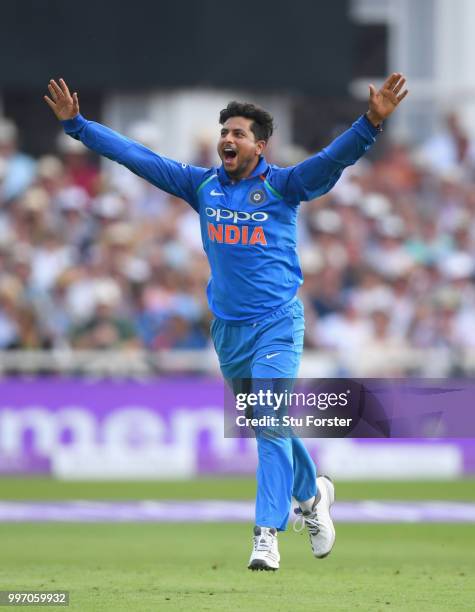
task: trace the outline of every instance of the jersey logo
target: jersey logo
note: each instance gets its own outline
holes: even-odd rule
[[[274,352],[276,353],[268,354],[266,356],[267,359],[271,359],[276,356],[280,354],[280,352]]]
[[[235,223],[243,222],[247,221],[264,222],[269,219],[269,214],[262,211],[256,211],[252,213],[244,211],[233,211],[228,209],[222,208],[215,209],[211,207],[206,207],[205,211],[207,216],[214,219],[218,222],[223,221],[231,221]]]
[[[255,211],[251,213],[244,211],[235,211],[223,208],[216,209],[209,206],[204,210],[208,219],[207,226],[209,242],[214,242],[227,244],[260,245],[267,246],[267,241],[264,229],[264,225],[247,225],[246,222],[252,222],[265,224],[269,218],[269,214],[262,211]]]
[[[214,242],[227,244],[260,245],[266,246],[267,242],[263,226],[250,227],[246,225],[238,226],[239,225],[220,224],[216,225],[208,221],[207,227],[208,231],[208,237],[210,242]]]
[[[214,188],[210,193],[211,196],[224,196],[224,194],[215,190]]]
[[[261,189],[257,189],[252,191],[249,195],[249,200],[251,204],[258,205],[263,204],[266,200],[266,193]]]

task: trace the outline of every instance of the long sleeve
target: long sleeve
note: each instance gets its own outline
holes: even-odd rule
[[[87,147],[95,152],[123,165],[139,176],[161,189],[185,200],[197,211],[196,191],[208,170],[168,159],[157,154],[146,147],[98,123],[86,120],[82,115],[78,115],[74,118],[62,122],[64,129],[67,134],[80,141]]]
[[[334,186],[345,168],[355,163],[370,147],[375,141],[375,137],[379,130],[372,125],[365,116],[362,116],[346,131],[320,152],[306,160],[292,167],[282,169],[273,175],[272,186],[280,193],[288,196],[298,201],[305,201],[313,199],[326,193]]]

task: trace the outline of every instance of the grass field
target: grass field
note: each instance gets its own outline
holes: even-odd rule
[[[167,499],[179,500],[188,499],[253,499],[255,495],[255,480],[251,478],[202,478],[187,482],[179,481],[149,482],[145,481],[121,482],[102,482],[60,481],[44,478],[8,478],[0,479],[0,500],[50,500],[83,499],[112,500]],[[475,478],[449,481],[419,481],[407,482],[389,481],[337,482],[337,499],[342,500],[386,499],[391,500],[446,500],[475,501]]]
[[[0,589],[70,590],[70,609],[88,611],[154,611],[169,610],[254,611],[311,611],[319,609],[342,611],[457,611],[474,609],[475,528],[471,524],[382,524],[376,525],[342,524],[337,527],[337,543],[331,556],[324,560],[313,560],[305,534],[295,534],[290,530],[280,536],[281,570],[276,573],[251,573],[246,568],[251,543],[250,526],[233,524],[182,524],[0,524]],[[10,480],[0,480],[0,498],[5,499],[138,499],[146,498],[235,499],[253,497],[254,486],[251,480],[207,480],[190,483],[60,483],[43,480]],[[445,483],[337,483],[338,499],[434,499],[473,500],[475,496],[474,480]]]
[[[277,574],[252,573],[245,569],[250,549],[249,527],[234,524],[168,526],[131,524],[111,525],[18,524],[0,526],[1,553],[0,570],[2,588],[31,589],[63,589],[71,591],[71,609],[90,611],[142,611],[175,610],[251,611],[350,610],[446,611],[473,610],[475,591],[473,578],[475,537],[473,526],[451,525],[342,525],[338,528],[337,543],[333,554],[326,560],[313,560],[305,535],[288,532],[280,537],[282,568]]]

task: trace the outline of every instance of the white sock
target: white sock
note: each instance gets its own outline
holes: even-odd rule
[[[305,501],[298,502],[300,507],[303,512],[308,512],[312,511],[315,500],[315,496],[313,496],[313,497]]]

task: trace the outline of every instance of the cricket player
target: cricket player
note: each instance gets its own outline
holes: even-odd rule
[[[65,132],[92,150],[125,166],[157,187],[188,202],[200,217],[202,243],[210,264],[211,276],[207,288],[209,306],[214,315],[211,332],[223,375],[236,393],[242,380],[256,381],[256,385],[296,379],[303,347],[304,329],[303,306],[296,293],[303,280],[296,248],[296,222],[300,204],[327,193],[335,184],[346,167],[355,163],[373,144],[383,122],[406,96],[405,79],[400,73],[392,73],[379,90],[369,85],[369,109],[350,128],[317,154],[294,166],[282,168],[267,163],[264,154],[273,130],[273,119],[268,112],[249,103],[230,102],[218,117],[221,129],[216,148],[222,163],[218,168],[203,168],[167,159],[104,126],[86,119],[80,113],[77,93],[71,94],[64,80],[51,80],[45,100],[62,124]],[[334,485],[328,477],[317,475],[314,463],[301,440],[291,436],[267,435],[256,435],[258,456],[256,510],[252,552],[248,567],[253,570],[277,570],[280,562],[276,533],[286,529],[293,496],[298,503],[300,515],[307,527],[314,557],[324,558],[332,551],[336,532],[329,512],[334,499]]]

